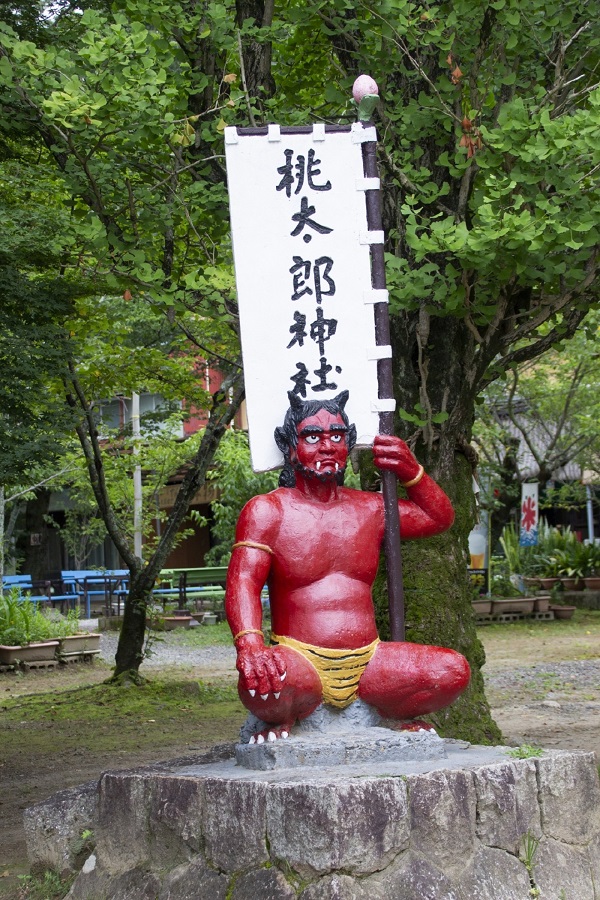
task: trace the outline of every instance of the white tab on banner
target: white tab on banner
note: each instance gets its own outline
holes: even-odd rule
[[[361,232],[359,236],[359,242],[364,245],[384,244],[384,232],[380,231],[372,230],[374,231]]]
[[[239,139],[238,138],[237,127],[233,126],[227,126],[224,131],[225,139],[225,143],[230,145],[237,144]]]
[[[396,402],[394,398],[388,399],[383,398],[379,398],[376,400],[371,402],[371,407],[373,412],[394,412],[396,408]]]
[[[377,190],[380,188],[380,179],[377,177],[370,178],[357,179],[356,184],[356,188],[358,191]]]
[[[320,141],[324,141],[326,137],[325,132],[325,127],[324,123],[317,123],[313,125],[312,138],[314,142]]]
[[[268,142],[280,142],[281,138],[280,126],[277,124],[268,124]]]
[[[367,359],[371,360],[375,360],[392,358],[392,347],[389,345],[382,345],[380,346],[372,346],[367,348]]]
[[[363,292],[363,300],[364,304],[371,305],[378,303],[389,303],[389,292],[385,289],[371,289],[373,290]]]
[[[377,135],[375,127],[370,127],[364,128],[361,123],[353,123],[351,127],[351,139],[353,143],[377,142]]]

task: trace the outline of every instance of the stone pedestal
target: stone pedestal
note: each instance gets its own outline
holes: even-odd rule
[[[104,774],[99,783],[96,808],[90,821],[96,836],[96,848],[80,872],[69,896],[81,900],[288,900],[523,900],[534,897],[573,900],[600,900],[600,789],[594,754],[547,750],[540,758],[514,759],[506,748],[473,747],[460,742],[443,741],[444,756],[432,759],[371,761],[319,768],[298,766],[291,769],[251,770],[235,764],[234,758],[214,762],[204,757],[144,769]],[[56,858],[56,840],[64,843],[65,797],[62,791],[53,826],[52,800],[26,811],[28,839],[39,868],[46,856]]]

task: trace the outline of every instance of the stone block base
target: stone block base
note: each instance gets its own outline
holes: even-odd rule
[[[78,875],[69,896],[73,900],[323,900],[524,900],[535,897],[572,900],[600,900],[600,789],[594,754],[546,750],[540,758],[514,759],[504,747],[476,747],[445,740],[446,758],[358,763],[337,767],[254,771],[236,765],[234,759],[212,762],[205,758],[169,763],[146,769],[105,773],[99,781],[95,819],[96,848]],[[28,811],[30,846],[40,847],[52,829],[48,801],[36,836],[36,806]],[[55,814],[65,821],[64,794]]]

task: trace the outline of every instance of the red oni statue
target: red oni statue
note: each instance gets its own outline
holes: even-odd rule
[[[385,529],[382,494],[344,488],[343,481],[348,455],[356,440],[356,430],[343,410],[349,396],[346,390],[333,400],[305,402],[292,393],[283,427],[276,429],[275,440],[286,458],[278,490],[251,499],[240,515],[227,580],[226,611],[237,651],[240,697],[246,709],[271,726],[254,738],[259,742],[287,737],[294,723],[312,713],[321,702],[342,710],[359,697],[385,717],[408,721],[450,705],[469,684],[470,670],[465,657],[449,649],[402,642],[379,642],[371,594]],[[429,478],[402,439],[380,435],[375,438],[373,449],[376,467],[393,471],[408,490],[409,500],[399,500],[402,539],[432,536],[449,528],[455,515],[447,495]],[[271,643],[265,647],[262,630],[261,589],[268,582],[272,620]]]

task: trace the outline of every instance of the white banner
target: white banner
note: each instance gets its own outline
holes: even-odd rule
[[[226,128],[225,139],[232,233],[241,330],[249,432],[253,469],[262,471],[279,467],[283,460],[273,438],[274,429],[281,424],[289,404],[288,390],[307,400],[330,399],[346,388],[350,395],[346,410],[351,422],[356,423],[359,446],[369,446],[378,430],[377,358],[392,352],[389,348],[375,347],[373,303],[388,296],[371,290],[369,243],[383,240],[382,232],[367,232],[365,189],[377,187],[363,178],[361,139],[375,140],[374,130],[356,124],[351,131],[326,133],[323,126],[313,126],[309,133],[284,134],[273,124],[265,136],[239,133],[236,128]]]
[[[537,545],[538,541],[539,511],[538,495],[539,487],[538,483],[523,483],[522,488],[521,510],[520,527],[520,537],[519,542],[521,546],[530,546]]]

